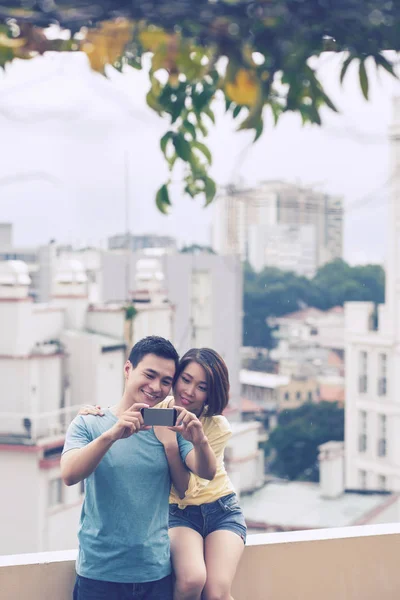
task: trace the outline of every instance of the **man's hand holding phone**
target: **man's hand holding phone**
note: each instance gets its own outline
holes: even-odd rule
[[[129,409],[122,413],[113,427],[108,430],[107,434],[112,442],[114,442],[120,439],[125,439],[142,430],[150,429],[146,426],[145,426],[143,417],[141,411],[144,408],[148,408],[148,405],[143,403],[137,403],[132,405]]]

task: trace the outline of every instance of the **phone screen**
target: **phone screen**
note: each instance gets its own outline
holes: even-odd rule
[[[163,409],[159,408],[142,408],[141,410],[144,420],[144,424],[147,426],[174,426],[176,423],[177,415],[177,411],[173,408],[167,408]]]

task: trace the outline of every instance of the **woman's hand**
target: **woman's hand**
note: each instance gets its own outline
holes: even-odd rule
[[[104,416],[104,413],[102,409],[99,405],[85,405],[79,410],[78,415],[87,415]]]
[[[190,442],[195,446],[203,444],[207,439],[204,432],[202,424],[195,414],[188,411],[182,407],[175,406],[175,409],[178,413],[176,426],[169,429],[182,435],[186,440]]]

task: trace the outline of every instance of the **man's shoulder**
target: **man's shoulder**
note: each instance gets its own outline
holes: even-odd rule
[[[87,439],[93,439],[113,425],[114,420],[110,412],[108,410],[104,412],[104,416],[88,415],[77,415],[70,424],[67,431],[67,439],[70,437],[84,437]]]

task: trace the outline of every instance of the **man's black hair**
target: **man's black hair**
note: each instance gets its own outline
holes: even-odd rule
[[[138,341],[132,348],[128,359],[134,368],[135,368],[144,357],[149,354],[153,354],[159,357],[175,361],[176,372],[179,364],[179,356],[172,343],[164,338],[157,336],[149,336]]]

